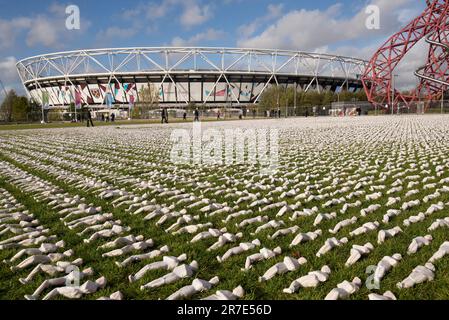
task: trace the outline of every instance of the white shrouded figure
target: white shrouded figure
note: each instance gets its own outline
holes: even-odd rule
[[[208,281],[200,279],[197,279],[193,280],[192,284],[184,287],[175,292],[169,296],[166,300],[178,300],[187,299],[198,293],[209,291],[211,288],[219,283],[219,277],[214,277]]]
[[[333,249],[337,247],[340,247],[348,243],[348,239],[346,237],[341,239],[340,240],[334,237],[333,238],[327,239],[324,244],[319,250],[316,255],[318,257],[320,257],[329,252]]]
[[[260,233],[260,232],[271,228],[273,229],[277,229],[285,225],[286,224],[282,221],[279,221],[273,220],[261,226],[259,226],[253,234],[254,235]]]
[[[231,301],[236,300],[244,297],[245,293],[244,289],[240,286],[236,287],[232,292],[227,290],[219,290],[214,294],[205,298],[201,299],[204,300],[212,300]]]
[[[94,273],[92,268],[88,268],[80,272],[75,269],[65,276],[56,278],[48,279],[42,282],[42,284],[36,289],[32,295],[25,295],[25,299],[30,300],[34,300],[38,299],[41,294],[47,289],[53,287],[62,287],[67,286],[67,284],[73,283],[89,276],[92,276]]]
[[[381,208],[381,205],[377,204],[373,204],[368,207],[361,210],[360,212],[362,217],[366,217],[367,215],[375,212]]]
[[[276,239],[276,238],[285,236],[290,234],[294,234],[300,230],[299,226],[295,226],[288,228],[279,230],[274,233],[273,235],[269,235],[268,238],[271,239]]]
[[[381,295],[374,293],[369,294],[369,300],[378,301],[382,301],[397,300],[397,299],[394,294],[390,291],[388,291]]]
[[[64,241],[60,241],[55,244],[51,243],[44,243],[38,248],[29,248],[20,250],[17,254],[13,256],[10,260],[11,263],[14,262],[19,259],[24,255],[30,256],[35,255],[40,255],[45,254],[54,253],[65,246],[65,242]]]
[[[207,231],[201,232],[194,236],[190,242],[193,243],[201,241],[205,239],[212,238],[214,237],[217,238],[227,232],[227,230],[228,229],[224,228],[220,230],[216,229],[210,229]]]
[[[256,217],[244,220],[241,223],[237,224],[236,222],[236,227],[240,228],[241,229],[252,224],[263,223],[268,221],[270,217],[266,216],[259,216],[257,217]]]
[[[442,219],[438,219],[433,223],[432,224],[428,229],[429,233],[430,231],[434,231],[440,228],[449,228],[449,217]]]
[[[353,245],[351,250],[350,251],[350,256],[346,262],[344,266],[348,267],[353,265],[363,257],[368,255],[374,250],[374,246],[370,243],[369,242],[362,246],[358,245]]]
[[[116,262],[116,265],[120,267],[124,267],[134,262],[146,260],[153,259],[162,255],[163,254],[167,253],[171,250],[166,245],[157,250],[154,250],[148,253],[138,255],[134,255],[129,257],[122,262]]]
[[[183,227],[176,231],[171,234],[176,235],[178,235],[187,233],[188,234],[193,234],[198,232],[199,230],[211,227],[214,225],[211,223],[205,223],[207,224],[203,224],[191,225]]]
[[[389,209],[385,215],[383,216],[383,220],[381,220],[385,223],[389,223],[392,218],[399,216],[402,212],[401,210]]]
[[[384,243],[387,239],[392,238],[403,232],[401,228],[398,226],[388,230],[383,230],[379,231],[378,236],[378,244],[380,244]]]
[[[229,243],[233,243],[237,241],[239,239],[243,237],[243,234],[241,233],[236,234],[236,235],[230,233],[226,233],[222,235],[221,235],[215,243],[207,249],[207,251],[211,251],[216,250],[224,246]]]
[[[96,293],[99,289],[103,289],[106,285],[107,281],[103,276],[94,282],[89,280],[79,287],[74,287],[68,286],[56,288],[47,294],[42,300],[50,300],[56,297],[61,296],[70,299],[79,299],[84,295]]]
[[[236,255],[249,251],[261,245],[260,241],[258,239],[254,240],[250,243],[242,243],[238,246],[230,249],[222,256],[217,256],[217,260],[221,263],[227,260],[233,256]]]
[[[183,254],[178,257],[166,256],[164,256],[162,261],[154,262],[150,264],[147,265],[137,272],[134,276],[132,275],[129,276],[129,281],[132,283],[137,281],[144,277],[147,272],[154,270],[165,270],[170,271],[179,266],[179,264],[187,259],[187,254]]]
[[[124,299],[124,298],[123,294],[119,291],[113,293],[108,297],[101,297],[96,300],[103,301],[120,301]]]
[[[434,271],[435,273],[435,268],[433,264],[431,263],[426,263],[425,266],[421,266],[421,265],[415,268],[407,278],[397,284],[398,289],[404,289],[411,288],[418,284],[430,281],[433,281],[435,276]]]
[[[375,283],[380,283],[380,282],[386,274],[387,273],[392,269],[397,266],[402,259],[402,255],[400,254],[395,254],[392,256],[386,256],[381,259],[377,265],[374,274],[374,279]]]
[[[123,247],[119,249],[113,250],[109,252],[102,254],[102,257],[117,257],[134,251],[138,251],[145,250],[154,246],[154,241],[152,239],[144,241],[135,243]]]
[[[259,282],[264,282],[269,280],[273,278],[277,275],[281,275],[286,273],[289,272],[296,271],[301,266],[307,263],[307,260],[303,257],[297,259],[290,257],[285,257],[283,261],[283,262],[278,263],[268,269],[262,277],[259,277]]]
[[[449,254],[449,241],[446,241],[441,245],[439,249],[429,260],[430,263],[434,263]]]
[[[327,221],[335,219],[337,216],[336,212],[331,212],[333,213],[318,214],[314,221],[314,224],[313,224],[315,227],[322,223],[323,221]]]
[[[26,278],[19,278],[19,282],[23,284],[27,284],[31,282],[36,275],[42,272],[51,276],[55,276],[56,274],[61,273],[76,267],[80,267],[83,263],[83,259],[77,259],[72,262],[58,261],[56,265],[52,264],[40,264],[35,267],[29,274]]]
[[[118,225],[114,225],[111,229],[102,230],[94,233],[89,239],[84,239],[85,244],[86,243],[90,243],[99,239],[103,239],[110,238],[114,236],[118,236],[126,232],[130,231],[130,227],[123,227]]]
[[[140,235],[136,237],[134,235],[130,235],[125,237],[120,237],[99,247],[101,249],[111,249],[116,248],[120,246],[124,246],[143,241],[144,237]]]
[[[306,275],[292,282],[289,288],[283,290],[283,292],[288,294],[292,294],[296,292],[301,288],[316,288],[320,284],[326,282],[329,278],[331,271],[328,266],[323,266],[320,271],[314,271],[310,272]]]
[[[422,222],[426,219],[426,215],[422,212],[415,216],[412,216],[408,218],[403,221],[403,225],[406,227],[408,227],[413,224],[420,223],[418,222]]]
[[[433,240],[433,238],[431,235],[427,235],[423,237],[418,237],[414,238],[408,248],[407,253],[409,255],[416,254],[421,247],[430,245]]]
[[[322,230],[319,229],[313,232],[303,233],[299,233],[294,239],[290,245],[290,247],[296,246],[303,243],[311,241],[313,241],[322,235]]]
[[[355,216],[350,219],[343,220],[336,224],[334,228],[329,230],[330,233],[332,234],[336,234],[342,229],[345,227],[355,224],[358,220],[359,219]]]
[[[358,291],[361,287],[362,286],[362,282],[360,278],[356,277],[357,278],[354,278],[352,282],[346,281],[343,282],[337,285],[337,288],[332,289],[329,293],[325,298],[325,300],[335,300],[346,299],[351,295]]]
[[[283,252],[282,251],[281,247],[277,247],[276,249],[270,250],[266,248],[262,248],[259,253],[254,254],[249,256],[246,258],[245,267],[242,271],[246,271],[251,269],[253,264],[257,263],[258,262],[271,259],[281,254]]]
[[[198,263],[194,260],[190,265],[185,264],[177,267],[173,269],[173,271],[140,287],[141,290],[151,289],[176,282],[182,279],[190,278],[198,269]]]
[[[377,230],[380,225],[381,224],[377,221],[373,222],[369,222],[364,224],[360,227],[350,232],[350,236],[353,236],[351,237],[362,235],[367,233],[373,231]]]
[[[57,262],[70,257],[74,254],[73,250],[69,250],[63,253],[51,253],[47,255],[34,255],[27,258],[21,262],[16,266],[12,266],[11,269],[13,271],[21,270],[29,267],[34,265],[52,263]]]

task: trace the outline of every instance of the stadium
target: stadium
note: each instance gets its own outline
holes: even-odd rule
[[[104,106],[128,107],[146,100],[156,100],[160,105],[181,107],[191,104],[213,107],[228,105],[240,106],[258,103],[264,91],[271,86],[296,87],[298,91],[321,90],[356,92],[363,89],[361,77],[368,63],[360,59],[325,54],[278,50],[215,48],[184,48],[162,47],[160,48],[134,48],[83,50],[48,54],[27,58],[18,62],[17,67],[22,83],[31,97],[48,109],[65,108],[73,104],[79,107],[83,105],[100,108]]]

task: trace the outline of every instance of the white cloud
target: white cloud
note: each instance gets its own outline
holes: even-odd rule
[[[204,41],[210,41],[217,40],[225,36],[226,34],[225,32],[218,30],[213,29],[209,29],[206,31],[198,34],[188,39],[184,39],[180,37],[175,37],[172,41],[171,45],[176,47],[195,46],[199,44]]]
[[[200,6],[195,0],[184,1],[184,11],[180,18],[181,24],[186,27],[190,27],[200,25],[206,22],[211,19],[213,15],[211,7],[207,5]]]
[[[81,30],[74,30],[70,31],[66,29],[65,23],[66,17],[64,5],[52,4],[45,13],[24,17],[18,17],[10,19],[0,19],[0,51],[13,48],[18,44],[24,44],[30,47],[42,46],[44,47],[61,48],[73,38],[84,33],[92,24],[88,21],[82,18],[81,25]],[[19,43],[18,39],[24,40],[24,43]]]
[[[248,38],[254,34],[262,25],[268,22],[278,18],[282,15],[284,5],[280,4],[276,5],[270,4],[267,8],[267,13],[263,16],[256,19],[251,23],[240,26],[237,31],[241,38]]]
[[[365,25],[366,17],[365,8],[361,9],[354,15],[349,17],[342,14],[343,8],[341,4],[334,5],[325,10],[297,10],[289,12],[281,17],[273,24],[257,35],[249,38],[242,37],[238,42],[238,46],[264,48],[277,48],[310,51],[318,47],[329,46],[335,46],[345,41],[361,40],[375,37],[388,35],[400,28],[401,24],[400,18],[404,17],[404,12],[402,8],[406,7],[410,8],[415,2],[412,0],[374,0],[370,2],[380,7],[381,11],[381,30],[368,30]]]
[[[11,56],[1,59],[0,60],[0,78],[4,83],[6,86],[6,83],[17,80],[18,79],[18,75],[16,67],[17,60],[15,57]]]

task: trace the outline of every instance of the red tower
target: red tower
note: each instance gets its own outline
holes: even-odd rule
[[[371,59],[362,77],[364,87],[370,102],[377,105],[395,105],[400,102],[407,103],[418,100],[420,96],[429,100],[439,98],[449,85],[449,0],[426,0],[427,8],[423,13],[412,21],[400,31],[387,40]],[[430,45],[426,63],[414,73],[420,80],[418,87],[410,96],[405,96],[397,91],[393,93],[394,71],[400,62],[414,46],[414,45],[423,39]]]

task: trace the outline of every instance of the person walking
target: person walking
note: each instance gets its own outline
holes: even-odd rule
[[[187,119],[187,113],[188,112],[184,111],[183,116],[183,120],[186,121]]]
[[[115,122],[115,117],[116,117],[114,112],[113,114],[112,112],[111,117],[111,122]]]
[[[168,124],[168,112],[166,108],[162,108],[162,118],[161,123],[164,124],[164,123]]]
[[[199,118],[199,112],[198,108],[196,108],[194,114],[194,120],[195,122],[199,122],[200,121]]]
[[[92,115],[90,109],[87,109],[87,115],[86,113],[87,119],[87,127],[94,127],[94,124],[92,119]]]
[[[221,116],[220,110],[219,112],[218,110],[217,116],[217,120],[220,120]]]

